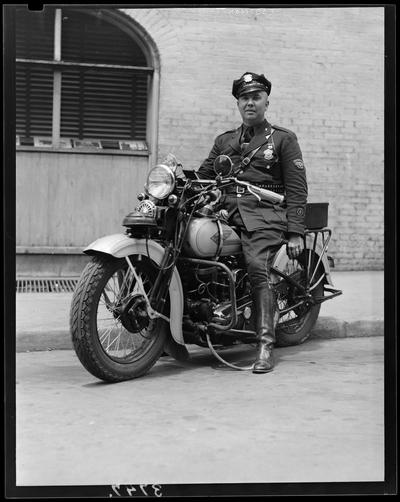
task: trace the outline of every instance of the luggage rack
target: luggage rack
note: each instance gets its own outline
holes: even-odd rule
[[[314,236],[312,248],[313,254],[315,252],[319,237],[321,237],[322,245],[322,249],[321,253],[317,262],[313,267],[314,269],[310,279],[309,277],[309,273],[311,265],[311,257],[312,255],[310,251],[308,251],[308,255],[306,271],[306,283],[311,284],[314,278],[319,265],[321,262],[324,255],[326,255],[327,259],[333,263],[332,258],[331,261],[326,253],[331,237],[332,233],[331,228],[325,227],[318,229],[306,229],[303,238],[303,242],[306,250],[306,244],[307,236],[313,234]],[[332,293],[320,299],[318,299],[317,303],[323,303],[323,302],[338,296],[342,294],[342,291],[334,288],[329,287],[324,284],[324,292]]]
[[[326,255],[326,251],[331,238],[332,232],[330,228],[324,227],[318,228],[306,229],[303,236],[304,251],[306,255],[305,271],[306,273],[306,284],[312,284],[319,266],[324,256],[326,256],[328,260],[334,262]],[[283,272],[272,266],[272,271],[284,279],[299,290],[305,295],[309,293],[306,288]],[[342,291],[325,285],[323,290],[331,294],[318,298],[314,298],[314,303],[319,304],[338,296],[342,294]],[[312,258],[316,253],[317,244],[319,240],[321,241],[322,249],[315,265],[311,263]],[[313,236],[312,249],[307,247],[307,236]],[[311,289],[322,280],[323,275],[322,275],[310,289]]]

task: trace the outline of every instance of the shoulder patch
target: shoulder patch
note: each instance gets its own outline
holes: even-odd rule
[[[295,164],[296,168],[300,170],[304,170],[304,164],[302,159],[294,159],[293,162]]]

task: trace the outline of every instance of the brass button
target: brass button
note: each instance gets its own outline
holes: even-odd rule
[[[237,194],[237,197],[240,198],[241,196],[241,194]]]

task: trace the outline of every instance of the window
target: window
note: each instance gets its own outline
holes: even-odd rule
[[[16,123],[17,145],[59,148],[138,150],[147,150],[146,140],[148,95],[153,68],[149,67],[144,52],[134,38],[123,29],[109,20],[102,10],[91,9],[87,11],[76,9],[47,7],[41,12],[30,11],[26,8],[17,8],[16,30]]]

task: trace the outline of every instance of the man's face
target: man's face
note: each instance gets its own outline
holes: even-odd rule
[[[268,107],[268,94],[264,91],[254,91],[241,95],[238,99],[237,105],[243,121],[247,125],[253,125],[258,123],[264,120],[264,116],[266,111]]]

